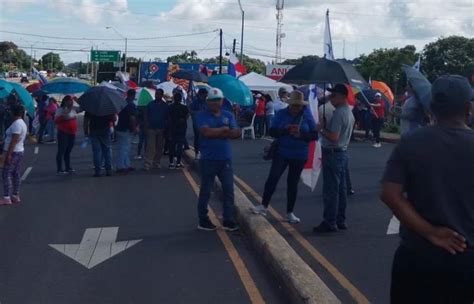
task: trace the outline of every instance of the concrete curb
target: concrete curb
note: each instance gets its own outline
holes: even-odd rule
[[[312,304],[329,304],[342,303],[313,270],[307,265],[288,243],[264,217],[252,214],[249,210],[253,205],[243,192],[234,184],[235,203],[236,207],[237,219],[241,227],[247,234],[250,238],[256,250],[261,256],[266,264],[273,272],[287,294],[291,303]],[[194,163],[194,153],[186,151],[185,156],[186,160],[190,163]],[[218,190],[220,190],[220,183],[217,181]]]
[[[384,142],[388,143],[397,144],[398,143],[400,139],[398,138],[394,138],[388,137],[381,135],[381,141]],[[365,133],[361,131],[355,131],[354,134],[355,137],[359,139],[364,139],[365,137]]]

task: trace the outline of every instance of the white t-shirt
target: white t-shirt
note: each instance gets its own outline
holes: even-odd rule
[[[4,146],[4,151],[8,151],[9,146],[12,140],[12,139],[13,134],[19,134],[20,138],[19,137],[19,141],[14,148],[13,152],[24,152],[24,143],[27,133],[27,126],[23,119],[16,119],[6,131]]]
[[[276,98],[276,100],[274,102],[274,112],[277,113],[279,111],[288,107],[288,105],[287,103],[282,101],[280,98]]]

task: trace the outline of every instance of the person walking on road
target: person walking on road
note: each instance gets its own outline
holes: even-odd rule
[[[117,140],[117,160],[116,165],[117,173],[128,173],[135,170],[131,165],[131,157],[130,153],[131,149],[131,144],[132,136],[137,133],[136,111],[137,112],[136,106],[134,103],[136,91],[132,89],[127,91],[127,105],[119,114],[118,122],[115,127],[115,131]]]
[[[138,138],[139,136],[139,141],[137,147],[137,153],[135,157],[136,160],[140,160],[143,159],[143,152],[145,148],[146,150],[146,142],[145,123],[144,119],[146,108],[147,107],[140,106],[137,110],[137,121],[139,129]]]
[[[187,121],[189,117],[189,108],[182,104],[182,91],[178,91],[173,94],[174,103],[170,105],[169,110],[169,129],[170,141],[169,168],[172,169],[178,168],[183,168],[181,161],[183,151],[186,140]]]
[[[316,124],[313,117],[309,111],[302,92],[293,90],[288,101],[289,107],[278,112],[273,121],[270,130],[270,134],[278,143],[278,147],[273,159],[269,175],[265,184],[265,188],[261,204],[251,210],[256,214],[266,215],[268,206],[275,191],[280,178],[288,166],[287,189],[287,220],[289,223],[296,224],[300,222],[299,218],[295,216],[294,209],[297,197],[298,184],[300,177],[308,158],[309,150],[309,143],[318,138]]]
[[[46,143],[52,144],[56,143],[56,132],[55,115],[58,108],[58,101],[54,98],[50,98],[49,101],[48,105],[46,108],[46,129],[49,139]]]
[[[336,109],[333,114],[331,119],[327,124],[323,123],[318,125],[319,134],[321,135],[322,157],[323,193],[324,211],[322,223],[312,230],[316,233],[321,233],[336,232],[338,229],[343,230],[347,229],[345,212],[347,203],[347,184],[346,180],[347,176],[346,171],[348,167],[348,159],[347,150],[355,120],[347,101],[348,89],[344,84],[338,84],[327,90],[332,93],[329,98],[332,104]]]
[[[266,136],[270,136],[269,131],[271,129],[271,125],[274,117],[275,116],[274,103],[271,98],[270,95],[265,95],[266,102],[265,107],[265,124]]]
[[[27,133],[27,126],[23,119],[25,112],[25,108],[21,105],[12,105],[10,110],[13,118],[13,122],[6,131],[5,134],[6,135],[3,149],[4,156],[3,179],[4,197],[0,200],[0,205],[9,205],[20,202],[20,188],[21,180],[20,175],[21,163],[24,153],[24,143]]]
[[[368,104],[373,108],[372,123],[372,129],[375,141],[375,144],[372,146],[376,148],[381,148],[380,133],[384,123],[385,119],[385,103],[383,99],[382,98],[382,94],[380,93],[376,93],[375,96],[375,101],[376,102]]]
[[[197,122],[197,114],[201,112],[206,110],[207,106],[207,101],[208,92],[206,88],[200,88],[198,91],[197,96],[191,103],[189,107],[193,123],[194,143],[194,147],[196,159],[200,159],[200,146],[199,142],[200,132]]]
[[[440,76],[433,84],[431,109],[436,118],[436,125],[419,129],[404,136],[396,147],[387,163],[383,179],[381,198],[401,222],[400,232],[401,242],[395,254],[392,268],[391,303],[442,303],[471,304],[474,299],[474,131],[466,125],[472,113],[470,100],[474,97],[468,80],[461,76]]]
[[[151,102],[147,105],[147,109],[145,113],[145,126],[147,143],[144,169],[148,171],[153,167],[158,169],[161,168],[161,159],[163,154],[165,137],[165,130],[167,126],[169,107],[163,99],[164,93],[163,89],[157,89],[155,95],[155,100]]]
[[[266,113],[265,106],[265,101],[264,97],[260,94],[257,94],[256,96],[255,123],[254,121],[255,127],[256,138],[262,138],[265,134],[265,129],[264,131],[265,123],[265,111]]]
[[[214,180],[217,175],[222,185],[223,195],[223,227],[225,230],[232,231],[238,230],[235,220],[234,187],[234,181],[232,165],[232,153],[230,139],[235,139],[240,138],[241,132],[232,113],[227,111],[221,110],[224,98],[223,92],[216,88],[211,88],[207,100],[207,110],[200,113],[196,116],[200,133],[200,140],[202,156],[200,162],[201,183],[199,196],[198,207],[199,224],[197,229],[211,231],[217,229],[208,216],[208,205]]]
[[[101,177],[102,173],[101,172],[104,164],[106,172],[107,177],[112,175],[112,163],[111,134],[110,126],[116,121],[116,114],[105,116],[96,116],[86,111],[84,119],[84,132],[86,136],[89,136],[91,143],[93,154],[94,169],[95,171],[94,177]]]
[[[47,121],[46,116],[46,110],[48,105],[48,101],[49,97],[47,95],[43,95],[40,101],[37,106],[37,113],[39,125],[39,129],[37,135],[38,139],[37,140],[38,144],[42,144],[43,142],[43,138],[46,128]]]
[[[77,117],[77,113],[74,107],[74,103],[73,99],[70,95],[66,95],[63,99],[60,107],[56,110],[55,121],[58,130],[57,134],[58,144],[58,149],[56,157],[57,173],[59,175],[71,174],[75,172],[70,163],[70,155],[74,146],[78,128]],[[63,159],[65,164],[65,170],[63,170]]]

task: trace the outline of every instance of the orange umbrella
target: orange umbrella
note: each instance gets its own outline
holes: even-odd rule
[[[385,95],[392,105],[393,105],[394,99],[394,95],[393,93],[387,84],[381,81],[373,81],[375,80],[371,81],[371,85],[372,89],[378,90],[383,94]]]

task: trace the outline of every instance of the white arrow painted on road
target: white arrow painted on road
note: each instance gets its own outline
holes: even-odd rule
[[[399,233],[400,223],[398,219],[394,216],[392,216],[392,217],[389,224],[387,231],[387,235],[396,234],[398,234]]]
[[[89,269],[94,267],[110,258],[131,247],[141,241],[141,239],[135,240],[116,242],[119,227],[105,227],[103,228],[90,228],[85,230],[82,240],[80,244],[48,244],[53,248],[74,260]]]

